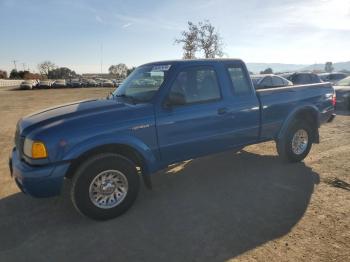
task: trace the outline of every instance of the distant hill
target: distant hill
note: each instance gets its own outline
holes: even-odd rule
[[[334,71],[346,70],[350,71],[350,61],[346,62],[343,62],[333,63]],[[315,65],[310,65],[302,69],[305,70],[324,70],[325,65],[323,64],[313,64]]]
[[[254,73],[259,73],[259,72],[264,70],[269,67],[273,69],[274,72],[282,72],[301,71],[324,70],[324,68],[325,64],[315,64],[311,65],[303,64],[293,64],[273,63],[247,63],[248,70]],[[344,70],[349,70],[350,72],[350,61],[346,62],[343,62],[333,63],[333,68],[334,66],[335,71]]]

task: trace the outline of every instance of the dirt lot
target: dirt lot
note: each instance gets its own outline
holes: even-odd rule
[[[143,187],[134,207],[122,217],[106,222],[96,222],[80,216],[74,209],[68,196],[69,180],[61,197],[47,199],[35,199],[21,194],[10,177],[7,164],[9,153],[12,147],[16,121],[26,114],[57,104],[93,97],[104,97],[110,89],[86,89],[15,91],[1,88],[0,93],[0,203],[0,261],[225,261],[229,260],[246,261],[350,261],[350,188],[340,182],[334,184],[334,177],[350,184],[350,115],[340,112],[334,122],[321,128],[321,144],[315,145],[304,163],[294,164],[284,164],[277,158],[274,142],[248,147],[239,153],[228,152],[191,161],[174,166],[154,176],[154,191],[149,191]]]

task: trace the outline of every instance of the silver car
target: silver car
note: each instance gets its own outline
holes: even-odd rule
[[[51,88],[52,86],[52,81],[48,80],[43,80],[39,82],[38,87],[41,88]]]
[[[60,88],[65,87],[67,86],[66,81],[67,80],[57,80],[51,85],[55,88]]]
[[[35,81],[33,80],[26,80],[24,81],[20,84],[20,88],[23,89],[33,89],[33,88],[35,85]]]
[[[336,108],[339,109],[346,109],[350,110],[350,76],[349,76],[337,82],[334,86],[334,88],[336,92]]]

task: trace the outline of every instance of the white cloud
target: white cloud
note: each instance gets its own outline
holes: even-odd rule
[[[127,28],[131,26],[132,25],[134,24],[132,23],[128,22],[130,23],[123,24],[122,26],[123,28]]]
[[[128,25],[129,26],[132,24],[138,25],[142,25],[148,27],[154,27],[166,29],[171,30],[179,30],[184,29],[175,23],[169,22],[169,19],[158,18],[144,17],[139,17],[121,14],[114,14],[115,17],[119,20],[125,23],[122,27],[124,27],[124,25]]]
[[[95,18],[98,23],[103,23],[103,19],[98,15],[96,15]]]

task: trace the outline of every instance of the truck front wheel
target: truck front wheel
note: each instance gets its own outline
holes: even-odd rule
[[[136,199],[139,189],[139,177],[135,165],[129,160],[122,156],[114,154],[100,154],[89,159],[80,166],[74,176],[71,191],[71,196],[73,204],[79,212],[88,217],[97,220],[105,220],[117,217],[127,211],[132,205]]]
[[[279,156],[286,160],[290,162],[298,162],[303,160],[307,156],[311,149],[312,143],[312,130],[306,121],[296,120],[290,125],[285,133],[282,138],[277,141],[277,149]]]

